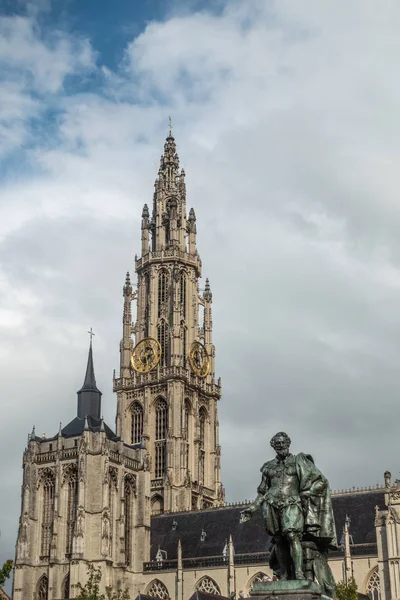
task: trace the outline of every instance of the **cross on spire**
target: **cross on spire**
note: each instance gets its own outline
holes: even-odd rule
[[[172,127],[172,121],[170,115],[169,118],[169,137],[173,137],[173,133],[172,132],[173,128]]]
[[[86,332],[90,335],[90,344],[92,344],[92,339],[95,334],[92,329],[92,326],[89,331]]]

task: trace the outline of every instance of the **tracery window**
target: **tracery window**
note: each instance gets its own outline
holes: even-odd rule
[[[38,591],[37,596],[38,600],[48,600],[48,577],[44,574],[39,581],[38,586]]]
[[[43,493],[42,516],[42,525],[41,548],[41,556],[48,556],[50,551],[50,547],[54,513],[54,495],[55,487],[54,474],[50,473],[45,478],[43,482]]]
[[[180,285],[179,289],[180,293],[180,300],[181,314],[183,318],[186,318],[186,275],[184,271],[182,271],[180,275]]]
[[[159,398],[156,403],[155,438],[155,477],[158,478],[164,477],[166,465],[166,441],[168,422],[168,407],[166,402],[163,398]]]
[[[265,574],[266,573],[260,572],[258,573],[256,573],[251,579],[248,585],[249,591],[251,591],[255,582],[269,581],[272,579]]]
[[[158,341],[161,347],[161,366],[168,366],[169,362],[169,335],[168,326],[165,321],[161,321],[161,322],[158,326],[157,334],[158,336]]]
[[[378,567],[376,567],[371,574],[368,581],[366,588],[366,593],[371,600],[381,600],[381,592],[380,579],[379,574]]]
[[[167,600],[170,596],[168,591],[166,587],[160,580],[156,579],[150,583],[147,589],[147,590],[146,594],[153,597],[159,598],[163,600]]]
[[[206,593],[217,595],[221,595],[220,589],[216,583],[212,578],[205,576],[200,580],[196,586],[196,590],[198,591],[202,591]]]
[[[199,481],[204,482],[205,468],[205,432],[206,422],[207,416],[206,411],[203,406],[199,412],[199,473]]]
[[[168,288],[169,278],[168,273],[164,270],[162,270],[159,275],[158,282],[158,317],[162,316],[163,309],[166,305],[168,294]]]
[[[131,426],[131,444],[137,444],[142,441],[143,429],[143,408],[139,403],[135,402],[132,407],[131,412],[131,419],[132,417]]]
[[[74,530],[75,526],[77,509],[78,497],[78,485],[77,470],[75,465],[70,471],[68,479],[67,504],[67,521],[66,544],[66,553],[72,553],[72,546]]]
[[[125,500],[125,519],[124,530],[125,552],[125,565],[131,565],[132,561],[132,540],[133,530],[132,526],[133,516],[133,509],[135,490],[135,480],[133,476],[127,475],[125,478],[124,494]]]
[[[69,599],[70,597],[70,575],[68,574],[64,581],[63,586],[63,599]]]

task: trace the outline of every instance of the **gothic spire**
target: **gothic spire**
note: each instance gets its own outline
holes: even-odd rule
[[[101,393],[96,384],[93,361],[92,336],[94,335],[92,331],[89,332],[91,333],[88,358],[86,372],[84,382],[82,388],[77,392],[78,398],[77,416],[82,419],[86,416],[91,416],[97,419],[100,419],[101,407]]]

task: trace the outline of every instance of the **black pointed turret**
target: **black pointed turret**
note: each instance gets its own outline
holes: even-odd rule
[[[88,416],[90,416],[100,420],[101,410],[101,398],[102,394],[97,387],[94,372],[93,360],[92,341],[90,343],[87,366],[85,378],[82,388],[78,392],[77,416],[82,419]]]

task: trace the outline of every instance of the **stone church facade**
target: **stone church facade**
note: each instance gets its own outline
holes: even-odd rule
[[[227,505],[221,480],[218,409],[222,383],[215,376],[215,350],[212,338],[212,293],[207,278],[201,291],[202,264],[197,248],[196,216],[192,207],[187,213],[185,174],[180,168],[174,137],[169,131],[155,184],[152,212],[144,204],[141,231],[141,257],[135,257],[137,284],[134,290],[128,273],[123,288],[123,317],[119,376],[113,375],[117,402],[115,433],[101,418],[101,393],[96,385],[91,342],[84,383],[78,394],[76,417],[50,439],[31,433],[23,457],[22,499],[16,553],[13,592],[14,600],[52,600],[76,597],[78,582],[85,582],[88,563],[102,568],[102,587],[128,588],[131,599],[141,594],[164,599],[185,600],[197,590],[238,598],[248,596],[254,581],[274,576],[268,566],[269,543],[259,514],[245,525],[239,525],[239,513],[247,504]],[[400,483],[392,483],[387,472],[383,486],[362,490],[349,490],[332,494],[340,549],[331,555],[330,563],[337,581],[355,576],[359,590],[375,600],[400,600]],[[132,321],[132,304],[137,301],[136,322]]]

